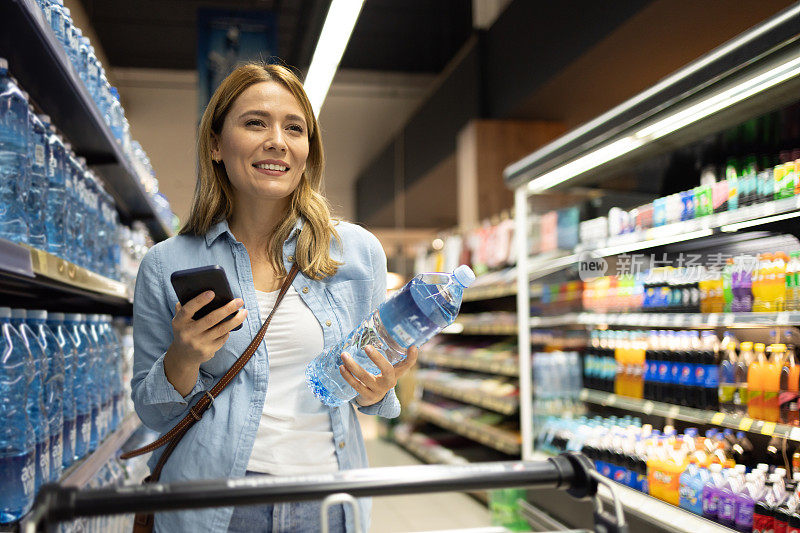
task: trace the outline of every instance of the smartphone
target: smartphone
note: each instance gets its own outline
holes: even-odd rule
[[[171,283],[182,306],[186,305],[192,299],[209,290],[214,292],[214,299],[197,311],[192,318],[197,320],[207,315],[211,312],[225,305],[234,299],[227,277],[222,267],[218,265],[210,265],[201,267],[177,271],[171,273]],[[234,312],[219,323],[232,319],[237,314]],[[239,330],[242,324],[232,329],[233,331]]]

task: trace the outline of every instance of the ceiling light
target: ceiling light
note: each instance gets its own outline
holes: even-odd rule
[[[788,219],[800,216],[800,211],[795,211],[793,212],[767,217],[736,223],[721,226],[720,230],[724,232],[735,232],[740,229]]]
[[[314,52],[311,64],[304,82],[304,87],[307,93],[316,117],[318,117],[334,76],[347,45],[363,5],[364,0],[333,0],[329,8],[325,22]]]
[[[527,186],[528,193],[540,193],[590,170],[628,153],[644,145],[689,125],[797,76],[800,75],[800,56],[796,56],[780,65],[758,74],[709,96],[701,101],[674,112],[670,115],[632,134],[612,142],[563,165],[547,172],[529,182]]]

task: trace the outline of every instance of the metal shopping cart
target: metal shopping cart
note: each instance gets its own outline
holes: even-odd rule
[[[599,533],[628,533],[621,504],[614,491],[613,484],[598,474],[589,459],[579,453],[567,453],[543,461],[474,463],[466,465],[424,465],[377,468],[344,471],[333,474],[288,477],[256,476],[246,478],[143,485],[84,490],[56,485],[47,485],[41,489],[28,520],[22,526],[22,533],[55,532],[59,522],[82,517],[93,517],[117,514],[182,510],[186,509],[324,499],[321,515],[322,532],[327,533],[327,508],[340,503],[353,505],[357,519],[358,513],[354,498],[360,497],[524,487],[534,489],[560,489],[579,499],[593,498],[595,531]],[[605,484],[612,493],[613,512],[606,511],[597,494],[598,484]],[[360,520],[356,519],[356,530],[361,531]],[[490,531],[504,531],[493,527]]]

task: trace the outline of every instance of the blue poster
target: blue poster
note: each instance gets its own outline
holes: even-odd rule
[[[197,9],[198,39],[197,48],[198,92],[199,118],[203,112],[214,91],[222,81],[238,64],[249,61],[274,61],[277,50],[277,40],[275,18],[271,11],[249,11],[218,9]]]

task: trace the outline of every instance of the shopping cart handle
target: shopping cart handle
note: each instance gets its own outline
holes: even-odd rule
[[[570,452],[543,461],[525,462],[494,462],[459,465],[421,465],[348,470],[330,474],[288,477],[266,476],[249,476],[245,478],[165,483],[83,490],[51,484],[43,486],[38,495],[29,521],[33,526],[84,517],[125,513],[164,511],[322,499],[338,492],[360,497],[456,491],[460,492],[504,488],[540,488],[565,490],[576,498],[592,497],[597,493],[597,483],[590,473],[594,471],[593,463],[580,453]],[[34,529],[22,529],[24,533]]]

